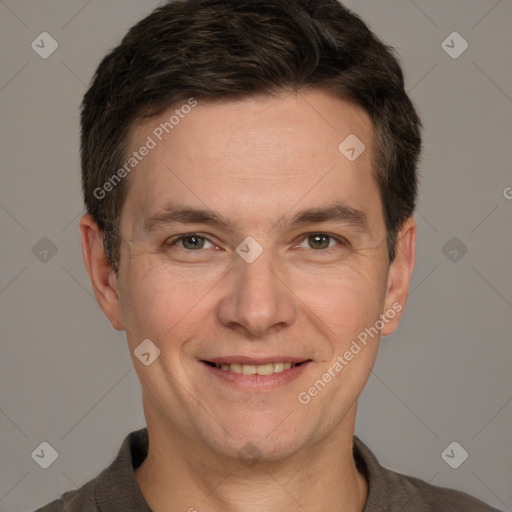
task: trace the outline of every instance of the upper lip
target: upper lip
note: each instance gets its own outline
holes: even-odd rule
[[[239,356],[230,356],[202,359],[202,361],[218,364],[231,364],[258,365],[263,365],[273,363],[301,363],[311,360],[303,357],[285,356],[279,356],[257,357]]]

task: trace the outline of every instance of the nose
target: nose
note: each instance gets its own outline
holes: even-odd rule
[[[226,283],[225,294],[219,304],[218,314],[221,322],[225,326],[239,331],[249,338],[254,340],[293,324],[296,317],[298,299],[286,282],[286,277],[274,269],[271,251],[264,251],[255,261],[248,263],[235,255],[235,261],[231,270],[226,277]]]

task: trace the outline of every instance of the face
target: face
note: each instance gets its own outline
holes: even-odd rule
[[[222,455],[237,456],[251,442],[264,457],[277,459],[307,448],[337,433],[353,429],[357,399],[367,381],[377,353],[379,336],[394,331],[403,308],[412,265],[411,250],[388,267],[382,204],[372,172],[373,130],[369,116],[361,109],[321,91],[223,102],[200,101],[167,132],[160,127],[171,117],[172,111],[133,127],[130,154],[145,145],[153,146],[129,175],[129,187],[120,225],[122,236],[120,273],[117,279],[109,278],[115,293],[99,302],[115,327],[125,329],[134,364],[142,387],[147,420],[178,438]],[[147,367],[133,354],[144,339],[161,352]],[[356,159],[358,146],[340,144],[352,133],[366,146]]]

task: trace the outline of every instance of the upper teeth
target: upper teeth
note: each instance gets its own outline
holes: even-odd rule
[[[215,364],[216,367],[225,371],[231,371],[235,373],[248,375],[252,375],[256,374],[261,375],[270,375],[273,373],[278,373],[291,368],[297,364],[295,363],[291,363],[272,363],[260,365],[253,365],[233,363],[234,364]]]

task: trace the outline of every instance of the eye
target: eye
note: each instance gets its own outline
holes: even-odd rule
[[[183,249],[192,251],[207,248],[212,248],[213,244],[207,238],[197,234],[193,233],[189,233],[170,240],[166,241],[165,245],[168,247],[176,245]],[[205,247],[205,244],[210,244],[210,247]]]
[[[319,251],[330,252],[329,250],[337,244],[344,246],[348,244],[343,238],[335,237],[331,235],[324,233],[310,233],[305,235],[305,237],[301,243],[297,247],[311,248]],[[309,245],[306,246],[302,245],[305,243]]]

